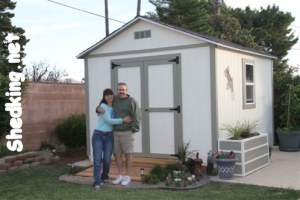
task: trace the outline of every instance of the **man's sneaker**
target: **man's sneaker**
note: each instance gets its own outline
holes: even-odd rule
[[[116,185],[121,183],[123,180],[123,176],[122,175],[118,175],[116,179],[113,181],[111,182]]]
[[[95,190],[98,190],[96,191],[100,190],[101,186],[100,188],[100,185],[96,185],[94,186]]]
[[[121,184],[121,185],[126,186],[130,184],[131,180],[132,179],[128,176],[124,176],[123,179],[123,180]]]

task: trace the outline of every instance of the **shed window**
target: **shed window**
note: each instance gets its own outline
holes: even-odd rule
[[[243,59],[243,108],[246,109],[255,108],[255,84],[254,69],[255,71],[254,61]]]
[[[134,39],[138,39],[149,38],[151,37],[151,30],[143,30],[145,31],[140,31],[134,32]]]

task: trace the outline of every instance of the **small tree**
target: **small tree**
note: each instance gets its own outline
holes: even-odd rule
[[[50,66],[50,64],[46,61],[38,61],[40,62],[33,63],[31,67],[25,69],[24,71],[26,76],[29,81],[34,82],[59,82],[60,78],[61,78],[68,75],[65,70],[56,69],[56,66]]]

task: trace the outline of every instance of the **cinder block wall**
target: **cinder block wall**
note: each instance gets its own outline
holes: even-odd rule
[[[22,140],[25,150],[34,150],[38,149],[43,141],[47,141],[49,143],[54,145],[59,143],[55,133],[55,126],[63,119],[74,113],[85,113],[85,91],[84,84],[39,83],[28,83],[26,91],[22,97],[22,106],[23,110],[22,115],[23,124],[22,129],[23,130],[22,134],[23,136]]]

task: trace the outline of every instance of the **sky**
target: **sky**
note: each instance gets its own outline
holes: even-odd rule
[[[25,47],[26,56],[23,60],[24,64],[29,66],[40,61],[45,61],[58,69],[65,70],[73,79],[81,80],[84,76],[84,63],[82,59],[77,59],[76,56],[83,51],[105,37],[105,19],[101,17],[76,10],[45,0],[12,0],[18,3],[16,7],[12,12],[16,15],[12,20],[13,25],[21,27],[25,30],[25,36],[30,40]],[[300,40],[300,12],[296,10],[295,0],[224,0],[227,5],[234,8],[238,7],[243,9],[248,5],[253,9],[265,8],[269,5],[277,5],[281,11],[290,12],[295,19],[291,27]],[[109,20],[109,29],[110,33],[119,28],[125,23],[136,17],[137,0],[108,0],[109,12],[109,17],[118,21]],[[104,0],[54,0],[57,2],[104,16]],[[300,41],[288,53],[289,64],[293,66],[300,66],[300,59],[298,55],[300,52]],[[141,0],[141,15],[145,15],[147,12],[156,10],[154,6],[146,0]]]

